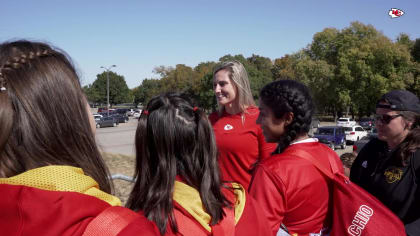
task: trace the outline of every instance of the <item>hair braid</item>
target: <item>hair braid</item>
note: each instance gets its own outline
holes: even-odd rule
[[[31,61],[37,60],[37,59],[51,55],[52,55],[53,52],[48,50],[41,50],[43,51],[30,52],[26,54],[20,54],[20,56],[16,56],[12,57],[3,64],[0,68],[0,85],[1,91],[6,90],[7,82],[6,78],[9,74],[26,66],[30,65]]]
[[[15,56],[11,58],[4,63],[0,69],[0,73],[4,75],[11,71],[19,69],[31,63],[31,61],[44,57],[48,56],[52,54],[52,52],[48,50],[42,50],[44,51],[30,52],[26,54],[22,54],[19,56]]]
[[[306,86],[296,81],[290,80],[281,80],[270,83],[261,90],[260,97],[263,102],[272,110],[276,118],[281,118],[288,112],[293,112],[294,117],[291,123],[285,127],[286,131],[279,143],[280,152],[288,146],[299,136],[309,132],[311,122],[314,111],[314,107],[312,99]]]

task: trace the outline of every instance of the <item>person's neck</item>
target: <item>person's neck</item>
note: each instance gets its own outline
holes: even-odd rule
[[[304,140],[309,138],[308,134],[302,134],[304,135],[297,136],[296,139],[293,140],[293,143],[300,142],[298,141]]]
[[[229,114],[233,115],[238,113],[241,112],[241,109],[239,108],[240,107],[234,104],[229,104],[224,107],[226,112]]]

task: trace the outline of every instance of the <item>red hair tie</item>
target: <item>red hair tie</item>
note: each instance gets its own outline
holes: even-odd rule
[[[143,110],[143,112],[142,113],[146,115],[149,115],[149,111],[147,110]]]
[[[195,106],[194,108],[193,106],[193,111],[196,112],[199,108]]]

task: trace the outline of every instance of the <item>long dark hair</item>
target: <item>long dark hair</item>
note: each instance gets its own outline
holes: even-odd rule
[[[82,168],[84,172],[98,182],[101,189],[106,192],[111,192],[113,186],[108,179],[109,174],[97,148],[93,132],[90,124],[86,98],[82,91],[77,74],[68,56],[63,52],[44,43],[25,41],[15,41],[0,44],[0,133],[0,177],[7,177],[13,176],[34,168],[50,165],[68,165]]]
[[[169,93],[155,97],[150,101],[140,117],[135,137],[136,153],[136,167],[135,174],[136,182],[128,200],[127,206],[134,210],[142,210],[149,219],[155,222],[162,234],[166,232],[168,220],[174,232],[178,231],[173,212],[173,202],[172,198],[176,175],[182,176],[188,185],[198,190],[205,210],[211,217],[211,224],[215,224],[224,218],[223,208],[229,204],[221,191],[221,183],[217,161],[217,149],[212,127],[203,111],[194,107],[189,99],[183,95],[173,93]]]
[[[409,161],[409,159],[413,153],[420,149],[420,114],[414,112],[408,111],[399,111],[398,113],[401,115],[406,122],[412,122],[412,124],[409,128],[409,132],[403,141],[403,142],[398,145],[396,151],[396,156],[399,160],[403,166],[404,166],[408,165]]]
[[[264,104],[270,108],[277,119],[281,118],[288,112],[292,112],[294,115],[293,121],[285,127],[286,132],[282,139],[280,140],[277,152],[281,152],[297,137],[308,133],[309,131],[312,118],[314,111],[314,105],[308,89],[306,86],[299,82],[292,80],[278,80],[268,84],[260,91],[260,98]]]

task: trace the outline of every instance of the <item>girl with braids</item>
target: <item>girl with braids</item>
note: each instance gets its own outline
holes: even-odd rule
[[[162,235],[178,235],[189,236],[212,235],[243,235],[264,236],[269,234],[267,222],[253,200],[248,195],[241,185],[234,183],[224,186],[220,180],[217,159],[217,149],[211,126],[205,114],[201,109],[194,107],[188,98],[183,95],[169,93],[152,98],[139,119],[135,140],[136,150],[136,166],[135,175],[136,181],[128,201],[128,207],[134,210],[141,210],[151,220],[156,223]]]
[[[243,65],[237,61],[229,61],[220,64],[214,69],[213,76],[213,87],[219,108],[217,112],[212,113],[209,117],[213,127],[219,152],[219,163],[222,175],[222,179],[226,181],[234,181],[242,184],[247,191],[248,189],[254,167],[256,163],[270,156],[271,152],[275,150],[275,145],[266,143],[261,129],[255,122],[259,113],[254,101],[250,87],[247,73]]]
[[[328,155],[334,156],[337,166],[341,166],[340,160],[336,153],[325,145],[320,143],[315,139],[308,136],[314,108],[313,102],[307,87],[300,83],[292,80],[280,80],[268,84],[261,90],[259,104],[260,114],[256,122],[261,126],[266,141],[272,143],[278,143],[278,147],[275,153],[257,166],[250,188],[250,194],[257,200],[269,221],[272,236],[287,230],[290,235],[321,235],[328,233],[331,217],[329,213],[330,201],[329,180],[309,161],[292,153],[297,150],[303,150],[312,155],[326,168],[330,169]]]
[[[145,235],[158,235],[156,227],[143,216],[121,207],[111,207],[121,205],[120,200],[110,194],[112,187],[107,169],[96,146],[94,135],[95,125],[74,67],[65,53],[44,43],[25,41],[15,41],[0,44],[0,194],[3,198],[0,202],[0,227],[2,235],[83,235],[88,232],[92,235],[98,235],[107,230],[110,225],[102,224],[95,216],[107,216],[108,212],[119,214],[124,212],[128,215],[125,222],[120,216],[115,218],[112,235],[131,235],[138,233]],[[119,227],[116,223],[124,223],[127,227]]]
[[[393,90],[383,95],[379,100],[376,107],[376,117],[375,122],[378,133],[378,137],[372,140],[362,148],[353,164],[350,174],[350,179],[376,197],[395,213],[402,221],[405,225],[407,235],[420,235],[420,189],[418,185],[420,181],[420,99],[414,94],[405,90]]]

